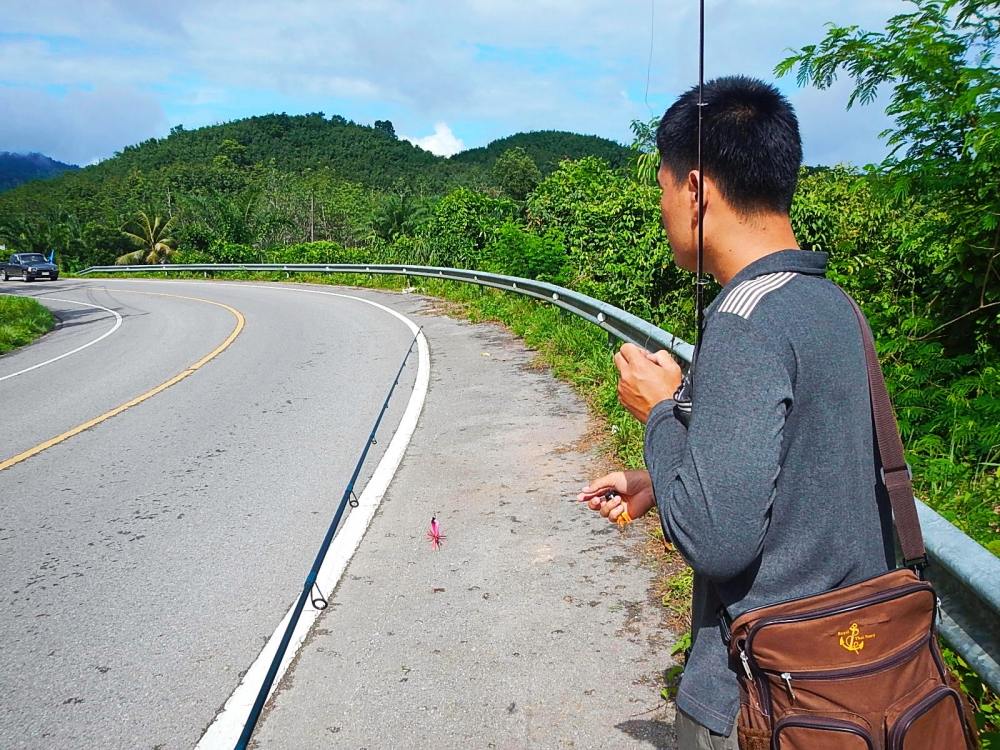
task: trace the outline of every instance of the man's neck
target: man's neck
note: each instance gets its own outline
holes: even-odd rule
[[[740,218],[712,244],[711,251],[706,242],[706,263],[707,269],[720,285],[725,285],[739,272],[757,260],[778,251],[799,248],[788,217],[780,215],[770,215],[765,217]]]

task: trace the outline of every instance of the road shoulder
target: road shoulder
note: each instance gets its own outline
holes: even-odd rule
[[[472,324],[440,314],[438,302],[417,296],[362,292],[423,324],[431,349],[431,383],[423,413],[409,449],[357,554],[259,727],[256,739],[260,747],[537,747],[673,747],[671,717],[659,695],[663,670],[669,666],[669,633],[660,627],[661,611],[650,598],[655,571],[640,564],[644,533],[638,524],[625,536],[572,501],[580,486],[604,466],[590,439],[594,427],[586,406],[570,387],[532,364],[533,356],[518,339],[494,325]],[[433,552],[425,535],[432,515],[438,518],[447,537],[442,550]]]

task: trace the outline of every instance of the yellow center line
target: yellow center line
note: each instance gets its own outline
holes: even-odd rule
[[[5,460],[0,463],[0,471],[5,470],[40,453],[145,401],[188,377],[224,351],[233,343],[245,326],[245,318],[240,311],[226,304],[202,298],[160,293],[116,289],[112,291],[176,298],[201,302],[223,308],[232,314],[236,320],[236,325],[224,341],[212,351],[175,376],[146,392],[110,410],[36,446]]]

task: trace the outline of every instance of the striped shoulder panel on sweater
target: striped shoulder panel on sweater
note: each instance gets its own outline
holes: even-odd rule
[[[791,272],[780,272],[760,276],[740,283],[729,292],[718,308],[718,312],[726,312],[738,315],[747,320],[761,299],[767,294],[782,287],[798,274]]]

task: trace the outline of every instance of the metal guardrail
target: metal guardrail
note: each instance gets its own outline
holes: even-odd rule
[[[928,553],[931,558],[930,576],[941,600],[939,631],[951,647],[995,690],[1000,691],[1000,560],[917,499],[917,508]],[[610,338],[634,343],[647,349],[651,347],[666,349],[690,364],[694,347],[662,329],[625,311],[586,295],[544,282],[469,270],[410,265],[316,264],[164,264],[131,266],[94,266],[79,272],[81,276],[93,273],[256,272],[380,274],[422,277],[469,283],[517,293],[548,302],[581,317],[606,331]]]
[[[652,344],[670,351],[689,363],[693,355],[693,346],[662,329],[634,315],[596,299],[546,282],[475,271],[437,267],[401,265],[315,264],[163,264],[159,265],[94,266],[81,271],[77,275],[100,273],[241,272],[342,273],[396,275],[424,277],[463,282],[515,292],[548,302],[587,320],[601,328],[616,339],[634,343],[645,348]]]

